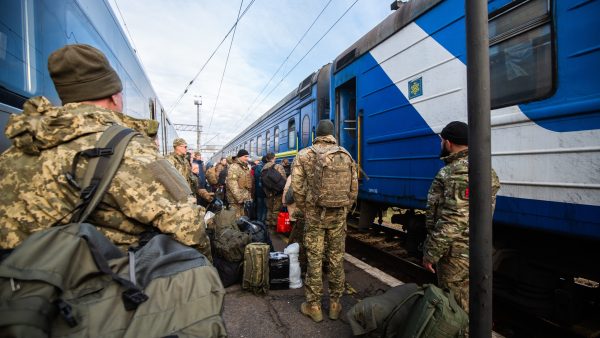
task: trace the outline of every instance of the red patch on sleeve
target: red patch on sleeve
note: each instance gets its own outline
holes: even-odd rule
[[[469,199],[469,190],[468,186],[465,190],[465,198],[468,199]]]

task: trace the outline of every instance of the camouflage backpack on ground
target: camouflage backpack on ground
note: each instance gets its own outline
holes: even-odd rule
[[[218,182],[218,178],[216,170],[216,167],[213,166],[207,170],[205,175],[208,182],[212,185],[216,185]]]
[[[344,148],[337,146],[330,148],[323,152],[318,150],[315,146],[310,147],[315,154],[317,159],[314,166],[314,175],[311,183],[309,182],[316,205],[322,207],[350,207],[353,203],[356,197],[356,192],[353,188],[353,173],[356,169],[356,165],[352,157]]]
[[[264,243],[251,243],[246,246],[244,257],[243,281],[242,288],[245,290],[251,291],[256,294],[260,293],[265,294],[269,291],[269,245]]]
[[[251,235],[248,234],[237,229],[227,228],[216,234],[214,242],[216,256],[217,255],[229,262],[241,262],[244,258],[244,252],[245,248],[251,241]]]

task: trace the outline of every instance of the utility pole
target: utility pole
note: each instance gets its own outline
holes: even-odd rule
[[[200,152],[200,108],[202,104],[202,97],[200,96],[195,96],[194,103],[196,105],[197,109],[197,121],[196,126],[197,138],[196,151]]]

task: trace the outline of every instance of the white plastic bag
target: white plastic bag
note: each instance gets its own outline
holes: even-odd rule
[[[289,245],[284,249],[284,253],[288,255],[290,264],[289,273],[289,278],[290,282],[289,287],[293,289],[301,288],[303,285],[301,277],[301,271],[299,261],[299,243],[294,243]]]

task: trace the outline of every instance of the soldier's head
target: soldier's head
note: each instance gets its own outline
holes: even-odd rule
[[[202,158],[201,153],[197,151],[196,150],[193,154],[193,159],[196,160],[201,160]]]
[[[322,136],[333,135],[334,131],[334,126],[331,120],[325,119],[321,120],[320,120],[317,126],[316,131],[316,135],[317,137]]]
[[[224,165],[227,165],[227,158],[223,157],[220,159],[220,163]]]
[[[444,157],[468,148],[468,126],[466,123],[458,121],[453,121],[444,127],[440,134],[441,142],[441,150],[440,157]]]
[[[269,152],[265,157],[266,157],[267,162],[275,162],[276,157],[274,153],[273,152]]]
[[[177,138],[173,141],[173,145],[174,151],[177,155],[186,155],[187,151],[187,142],[182,138]]]
[[[111,66],[105,55],[99,50],[91,46],[83,44],[74,44],[65,46],[53,52],[48,59],[48,69],[58,94],[63,104],[78,102],[83,102],[93,104],[119,112],[123,111],[122,84],[117,73]]]
[[[243,149],[240,149],[237,154],[236,157],[238,160],[244,163],[248,163],[249,158],[249,154],[247,150]]]
[[[267,156],[262,156],[261,161],[266,164],[268,161],[266,157]]]

